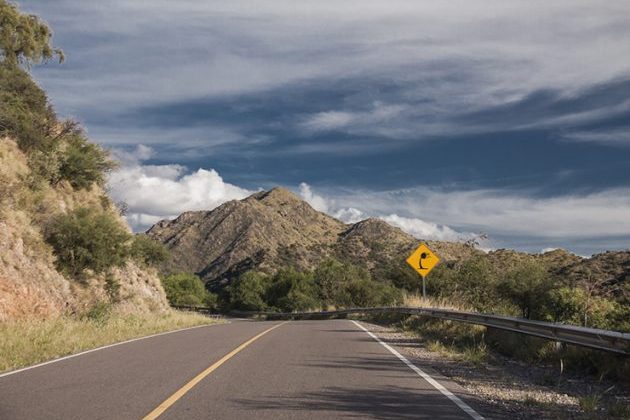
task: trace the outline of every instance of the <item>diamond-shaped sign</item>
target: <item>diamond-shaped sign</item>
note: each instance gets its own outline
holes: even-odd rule
[[[417,272],[423,277],[426,277],[429,273],[436,265],[439,261],[439,258],[424,244],[422,244],[407,258],[406,262]]]

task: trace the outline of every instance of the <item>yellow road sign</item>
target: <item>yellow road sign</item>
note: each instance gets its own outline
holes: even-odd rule
[[[421,244],[407,259],[406,261],[414,270],[420,274],[423,278],[428,275],[430,271],[434,268],[439,261],[439,259],[425,244]]]

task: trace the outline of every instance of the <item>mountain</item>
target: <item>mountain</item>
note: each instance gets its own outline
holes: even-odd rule
[[[402,260],[421,241],[379,219],[367,219],[354,224],[346,224],[315,209],[285,188],[275,188],[268,191],[261,191],[241,200],[230,201],[211,211],[197,211],[184,213],[172,221],[166,220],[159,222],[146,232],[149,236],[163,243],[170,250],[172,258],[162,269],[167,272],[187,271],[196,273],[213,288],[221,287],[239,274],[252,269],[270,273],[283,266],[292,266],[302,269],[312,269],[326,257],[333,257],[360,265],[372,271],[397,259]],[[463,259],[480,252],[468,245],[436,241],[428,241],[430,247],[436,251],[444,261]]]

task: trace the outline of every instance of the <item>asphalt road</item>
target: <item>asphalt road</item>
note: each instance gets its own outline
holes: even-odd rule
[[[390,418],[471,419],[468,414],[417,372],[353,322],[346,320],[264,322],[242,321],[181,331],[107,348],[0,378],[0,419],[141,419],[148,415],[162,419],[281,419]]]

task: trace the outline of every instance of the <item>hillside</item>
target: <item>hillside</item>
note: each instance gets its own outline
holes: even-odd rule
[[[67,213],[79,207],[86,207],[95,212],[104,211],[111,215],[122,226],[127,229],[102,189],[95,185],[89,190],[74,190],[69,183],[62,183],[55,187],[41,185],[35,190],[29,186],[28,181],[31,174],[26,155],[20,151],[15,142],[7,138],[0,138],[0,321],[30,318],[49,318],[64,314],[84,312],[97,303],[110,300],[107,290],[106,274],[90,274],[79,282],[58,270],[55,264],[56,258],[52,248],[44,239],[44,227],[54,215]],[[137,312],[166,309],[167,305],[163,289],[155,270],[140,265],[133,261],[127,261],[123,266],[113,268],[109,282],[119,285],[116,307],[123,312]]]
[[[151,260],[160,256],[158,246],[145,238],[134,238],[105,191],[106,175],[116,166],[105,149],[90,141],[79,122],[58,118],[44,91],[32,78],[29,72],[31,66],[56,57],[63,61],[63,52],[51,46],[51,31],[45,23],[35,16],[21,14],[15,5],[2,1],[0,11],[3,24],[3,36],[0,40],[0,321],[52,318],[62,315],[84,315],[95,308],[114,308],[121,313],[163,310],[168,307],[165,294]]]
[[[223,285],[243,272],[254,269],[264,272],[271,273],[283,266],[291,266],[301,269],[312,269],[327,257],[334,257],[374,271],[396,259],[401,259],[419,243],[417,239],[379,219],[368,219],[349,225],[318,211],[289,191],[283,188],[275,188],[269,191],[258,192],[243,200],[228,202],[211,211],[186,212],[171,221],[164,220],[151,227],[146,234],[165,244],[172,254],[172,260],[162,268],[167,272],[186,271],[198,273],[213,289]],[[465,244],[429,241],[430,246],[440,254],[444,261],[463,259],[479,252]]]

